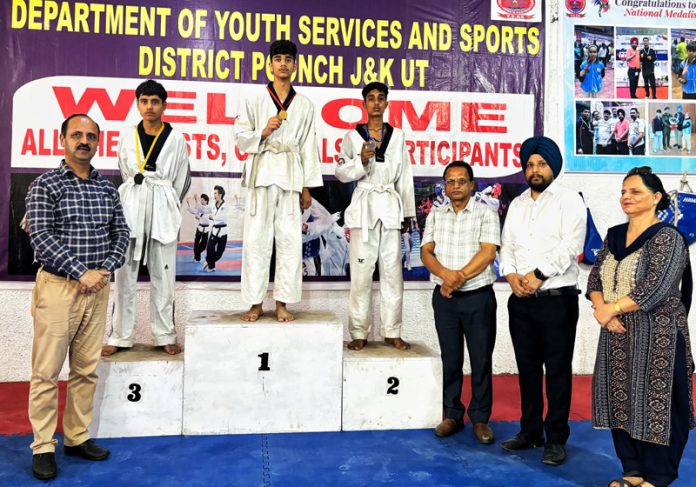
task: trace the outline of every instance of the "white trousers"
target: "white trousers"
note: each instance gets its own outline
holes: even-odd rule
[[[380,279],[380,297],[381,335],[386,338],[400,338],[402,318],[403,280],[401,257],[401,229],[385,229],[379,220],[375,227],[369,230],[367,242],[363,242],[362,228],[351,228],[350,249],[350,266],[351,282],[349,320],[349,332],[352,339],[368,339],[370,325],[369,321],[372,287],[372,278],[376,262],[378,266]]]
[[[176,257],[177,241],[164,245],[153,239],[148,245],[147,266],[150,279],[150,321],[152,329],[153,341],[156,346],[175,344],[177,340],[174,323],[174,309],[176,266]],[[137,315],[136,308],[136,297],[137,279],[140,262],[133,259],[133,250],[135,239],[130,239],[126,262],[115,274],[116,293],[115,298],[115,307],[111,333],[106,344],[121,347],[133,347],[135,336]]]
[[[270,265],[274,241],[276,253],[273,298],[284,303],[295,303],[300,301],[302,288],[302,226],[298,192],[282,190],[279,186],[272,185],[268,187],[256,187],[253,193],[249,189],[245,213],[243,239],[241,285],[241,297],[244,302],[252,305],[262,303],[266,295],[269,281]],[[256,198],[255,214],[251,215],[251,198]]]

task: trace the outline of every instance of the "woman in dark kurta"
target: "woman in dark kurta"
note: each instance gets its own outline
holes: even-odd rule
[[[668,206],[668,197],[659,178],[647,167],[632,169],[624,179],[620,202],[629,222],[610,229],[590,275],[587,294],[595,310],[594,316],[602,327],[593,379],[593,425],[597,428],[611,428],[616,452],[623,466],[623,478],[609,483],[613,487],[636,486],[666,486],[676,479],[680,460],[688,438],[688,430],[696,426],[694,422],[691,381],[694,365],[690,349],[687,314],[691,298],[691,276],[687,243],[676,227],[658,221],[656,212]]]

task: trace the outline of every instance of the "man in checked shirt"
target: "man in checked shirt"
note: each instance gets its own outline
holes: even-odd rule
[[[85,114],[77,114],[69,117],[62,123],[60,140],[66,156],[58,168],[39,176],[32,184],[26,199],[27,215],[31,243],[40,266],[33,291],[32,310],[34,333],[32,356],[32,372],[29,400],[29,416],[34,434],[32,471],[39,480],[56,477],[57,469],[54,452],[57,442],[53,437],[56,429],[58,409],[58,376],[67,354],[71,360],[63,425],[65,454],[91,460],[105,460],[110,451],[95,444],[89,437],[88,427],[92,419],[93,400],[97,379],[96,370],[100,357],[109,293],[110,275],[124,263],[129,233],[117,191],[109,181],[101,177],[90,163],[98,147],[99,126]]]
[[[481,444],[492,444],[495,436],[488,424],[492,407],[492,357],[496,335],[496,300],[492,285],[495,281],[493,262],[500,243],[500,225],[497,213],[485,204],[479,203],[472,198],[475,188],[473,171],[470,165],[460,160],[448,165],[444,172],[445,193],[450,199],[449,203],[433,209],[427,217],[421,248],[421,259],[431,274],[431,281],[436,283],[432,298],[436,329],[440,345],[443,370],[443,398],[444,420],[434,429],[437,437],[448,437],[463,427],[466,409],[461,400],[463,377],[464,345],[466,341],[471,367],[472,396],[468,408],[468,414],[473,426],[473,433]]]

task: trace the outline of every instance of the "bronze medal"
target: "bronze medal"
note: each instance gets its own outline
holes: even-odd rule
[[[138,173],[134,175],[133,179],[134,183],[138,185],[142,184],[144,179],[144,175],[142,173]]]

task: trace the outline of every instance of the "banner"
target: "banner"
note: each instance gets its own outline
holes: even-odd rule
[[[182,203],[182,225],[178,245],[177,276],[182,279],[237,280],[240,272],[245,192],[238,179],[250,158],[233,144],[233,126],[246,99],[260,95],[269,79],[268,48],[271,42],[282,37],[296,42],[299,52],[293,86],[314,103],[319,154],[324,176],[324,187],[311,190],[316,203],[304,213],[304,274],[309,278],[346,279],[349,229],[344,228],[343,213],[349,202],[353,186],[340,183],[332,176],[344,135],[367,119],[359,90],[367,83],[379,79],[390,87],[385,121],[404,130],[416,184],[418,214],[402,241],[405,278],[428,278],[417,250],[429,208],[445,201],[441,182],[443,168],[454,159],[472,163],[477,180],[477,200],[491,204],[503,218],[509,201],[526,186],[520,170],[519,147],[525,138],[542,132],[544,33],[540,1],[531,0],[521,7],[498,0],[475,2],[373,2],[368,14],[362,4],[331,4],[314,0],[295,3],[207,0],[191,5],[173,1],[101,2],[10,0],[0,6],[0,29],[9,55],[1,77],[4,89],[0,102],[3,124],[2,183],[10,191],[0,198],[0,216],[9,226],[0,236],[0,279],[27,279],[34,273],[33,253],[20,224],[25,211],[24,199],[31,180],[61,163],[60,124],[70,113],[87,113],[101,125],[100,145],[92,165],[120,185],[116,156],[119,137],[140,120],[133,91],[145,78],[161,81],[169,94],[165,119],[186,136],[194,183]],[[194,255],[194,237],[202,204],[213,208],[216,186],[223,189],[229,230],[227,248],[212,273]]]
[[[696,111],[696,2],[685,0],[614,0],[574,1],[566,0],[565,5],[563,62],[565,75],[564,92],[565,142],[565,169],[570,172],[603,172],[624,173],[636,166],[650,165],[656,173],[680,173],[696,171],[696,158],[692,126]]]

